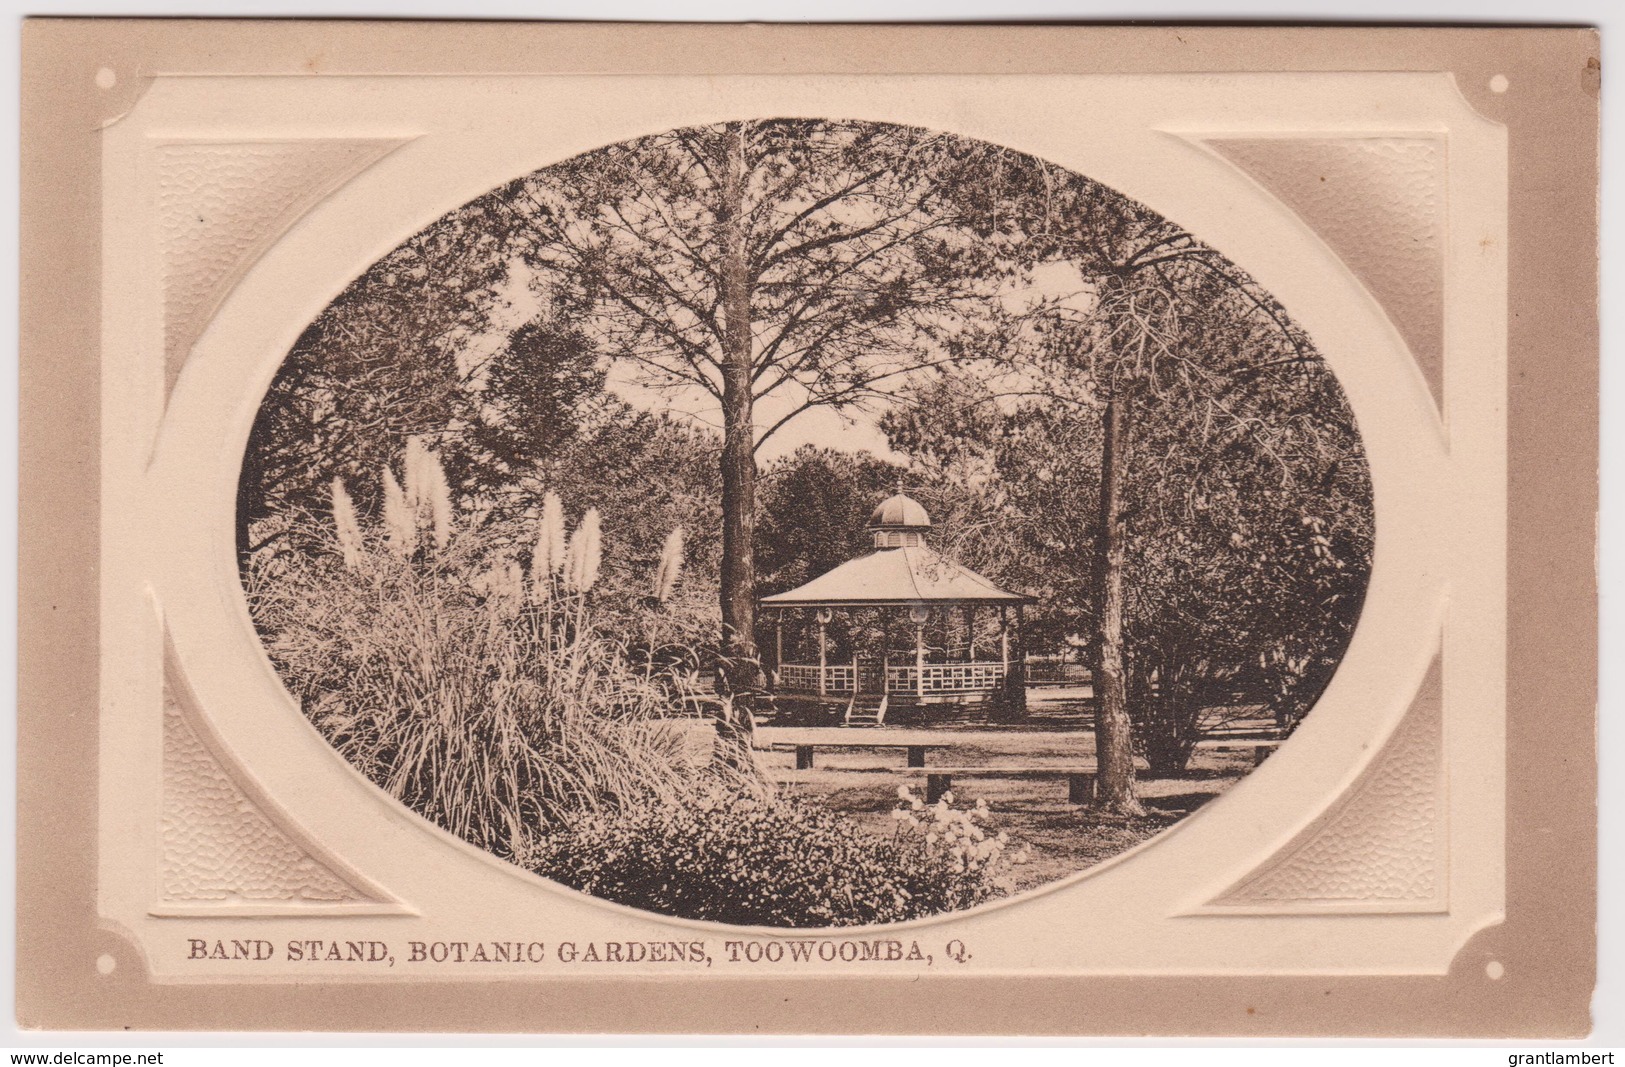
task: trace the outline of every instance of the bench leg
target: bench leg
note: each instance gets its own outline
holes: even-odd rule
[[[935,805],[951,788],[951,776],[939,774],[928,774],[927,778],[926,803]]]
[[[813,757],[814,749],[807,745],[797,745],[796,750],[796,770],[809,770],[813,768]]]
[[[922,746],[907,746],[907,766],[911,768],[923,768],[925,765],[925,748]]]
[[[1095,776],[1091,774],[1070,774],[1068,778],[1068,802],[1077,805],[1088,805],[1093,803],[1095,788]]]
[[[1272,750],[1269,746],[1254,746],[1252,752],[1253,762],[1254,766],[1258,766],[1267,759]]]

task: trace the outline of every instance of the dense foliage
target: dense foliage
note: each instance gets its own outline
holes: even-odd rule
[[[715,789],[681,806],[655,805],[610,816],[587,816],[538,839],[518,861],[538,873],[597,897],[659,913],[734,924],[785,927],[849,926],[902,921],[981,904],[1008,891],[1004,842],[982,828],[986,809],[954,810],[945,798],[930,808],[909,796],[898,810],[897,831],[888,839],[864,832],[849,819],[792,798]]]

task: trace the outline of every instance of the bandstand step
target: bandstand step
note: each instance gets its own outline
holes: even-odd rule
[[[886,695],[875,696],[864,694],[857,694],[849,701],[843,721],[846,726],[878,726],[883,724],[887,708],[888,700]]]

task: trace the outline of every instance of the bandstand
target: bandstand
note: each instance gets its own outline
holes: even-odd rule
[[[858,726],[900,721],[922,724],[938,719],[1000,711],[1017,716],[1025,710],[1023,635],[1024,608],[1033,598],[1001,588],[989,580],[942,557],[924,542],[932,521],[920,503],[900,493],[880,503],[869,522],[874,550],[836,567],[798,587],[760,599],[763,619],[772,625],[773,677],[777,704],[810,707],[819,718]],[[832,648],[831,628],[839,619],[843,648]],[[891,640],[900,628],[911,639],[907,644]],[[790,658],[786,658],[786,629],[791,630]],[[871,621],[857,626],[860,615]]]

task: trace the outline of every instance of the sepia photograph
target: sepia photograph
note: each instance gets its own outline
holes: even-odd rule
[[[770,927],[873,925],[969,908],[1066,877],[1146,841],[1222,793],[1292,736],[1335,671],[1361,612],[1374,540],[1370,479],[1357,426],[1335,376],[1287,308],[1198,236],[1089,177],[984,141],[906,126],[831,118],[750,120],[676,129],[599,149],[511,181],[435,221],[366,270],[300,336],[260,406],[243,463],[236,523],[244,586],[265,650],[308,719],[343,757],[410,810],[503,859],[582,892],[667,915]]]

